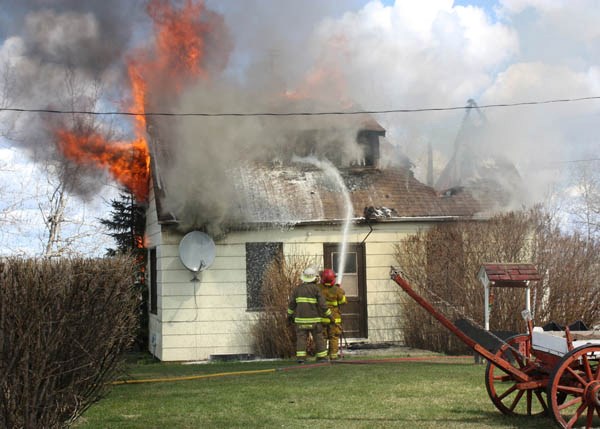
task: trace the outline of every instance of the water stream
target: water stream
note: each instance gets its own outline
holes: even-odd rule
[[[306,163],[311,164],[322,170],[325,174],[337,187],[341,193],[343,198],[345,209],[345,216],[342,231],[342,239],[339,250],[338,265],[336,270],[337,278],[337,283],[342,284],[345,267],[349,227],[353,216],[353,207],[348,190],[339,171],[331,162],[326,159],[319,159],[313,156],[307,157],[301,157],[294,156],[292,162]]]

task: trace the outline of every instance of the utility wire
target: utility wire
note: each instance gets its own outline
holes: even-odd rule
[[[587,162],[600,161],[600,158],[590,158],[588,159],[580,159],[572,160],[558,161],[556,162],[570,163]]]
[[[0,112],[5,111],[31,113],[68,114],[107,115],[134,116],[163,116],[186,117],[190,116],[197,117],[246,117],[269,116],[331,116],[375,114],[411,113],[473,109],[500,108],[522,106],[562,103],[596,100],[600,100],[600,96],[590,96],[588,97],[519,102],[511,103],[502,103],[482,105],[472,105],[448,107],[419,108],[375,110],[339,111],[305,112],[240,112],[236,113],[232,112],[226,113],[188,112],[142,112],[108,111],[64,110],[57,109],[25,108],[8,107],[0,108]]]

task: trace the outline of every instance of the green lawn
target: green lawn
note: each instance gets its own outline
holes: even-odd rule
[[[105,428],[330,428],[542,428],[554,427],[549,418],[530,418],[507,417],[497,411],[487,396],[484,381],[485,365],[474,365],[472,359],[439,359],[431,361],[364,364],[337,364],[321,366],[299,366],[292,361],[216,363],[193,365],[150,363],[129,365],[127,374],[133,380],[179,377],[190,377],[218,374],[214,377],[164,382],[117,385],[106,398],[93,406],[74,426],[78,429]],[[236,375],[224,375],[230,372],[242,372]]]

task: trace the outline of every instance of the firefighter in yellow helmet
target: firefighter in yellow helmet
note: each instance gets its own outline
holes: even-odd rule
[[[321,322],[323,318],[329,318],[333,321],[333,317],[317,285],[317,271],[313,267],[309,267],[304,270],[301,276],[302,283],[294,289],[288,305],[287,313],[289,323],[295,325],[296,331],[296,357],[299,363],[304,363],[307,356],[307,340],[309,332],[312,336],[315,344],[316,360],[327,359],[327,348],[322,331],[323,329]]]
[[[333,317],[333,321],[328,318],[322,318],[324,336],[328,342],[328,349],[329,357],[332,361],[338,358],[339,344],[340,335],[342,334],[342,320],[341,316],[340,305],[345,304],[347,301],[344,291],[340,285],[336,283],[336,273],[331,269],[325,269],[321,275],[321,281],[319,286]]]

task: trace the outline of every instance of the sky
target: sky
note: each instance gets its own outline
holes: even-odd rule
[[[515,164],[528,187],[529,202],[542,201],[562,183],[568,171],[599,157],[598,122],[600,99],[577,100],[600,95],[600,9],[594,0],[402,1],[378,1],[206,0],[206,6],[214,16],[206,51],[208,80],[174,100],[163,88],[155,90],[153,108],[229,112],[264,110],[273,103],[264,94],[282,93],[309,98],[306,107],[315,111],[420,109],[464,106],[470,98],[480,106],[561,100],[574,101],[481,109],[492,129],[481,150],[502,154]],[[0,86],[0,106],[34,109],[68,105],[69,95],[80,94],[93,109],[117,110],[128,102],[125,64],[152,36],[144,0],[0,0],[0,69],[8,85]],[[43,167],[58,155],[48,142],[47,122],[32,114],[0,113],[0,194],[0,224],[1,254],[40,254],[44,239],[42,212],[48,190]],[[377,119],[387,130],[386,140],[412,159],[416,177],[424,181],[427,149],[431,144],[438,173],[450,156],[465,113],[464,109],[425,112],[378,114]],[[86,177],[73,186],[68,211],[74,226],[86,225],[86,242],[78,247],[86,254],[100,254],[111,241],[97,230],[94,219],[108,216],[107,202],[117,194],[117,187],[109,174],[86,172]],[[200,148],[195,141],[188,143],[203,155],[193,163],[210,170],[212,157],[219,158],[224,147],[233,152],[236,146],[214,141],[220,130],[200,123],[182,125],[181,135],[184,146],[190,135],[207,134]],[[97,127],[127,139],[134,127],[127,118],[102,118]],[[255,128],[240,126],[247,135],[261,139]],[[219,138],[234,142],[240,135],[227,135]],[[67,75],[74,78],[65,85]]]

